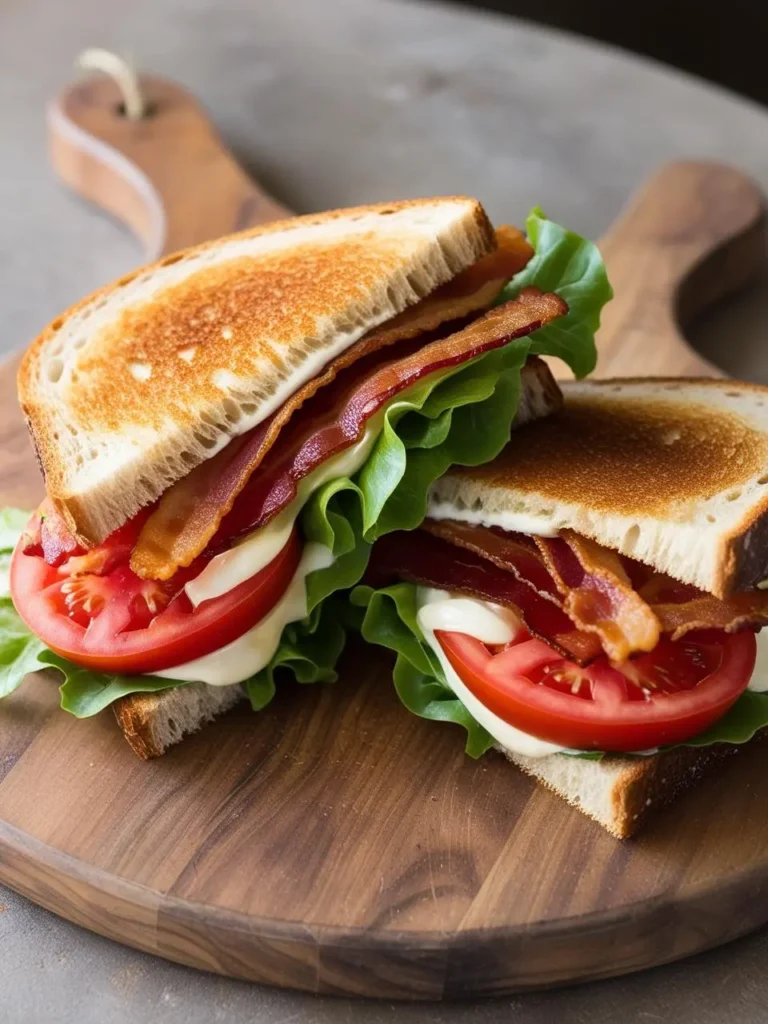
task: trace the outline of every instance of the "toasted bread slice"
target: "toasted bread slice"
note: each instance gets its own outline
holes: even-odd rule
[[[536,533],[569,528],[671,576],[722,597],[768,578],[768,387],[724,380],[631,379],[563,383],[564,411],[515,433],[501,457],[480,468],[454,468],[433,486],[429,513]]]
[[[136,694],[118,701],[113,705],[114,713],[127,741],[138,756],[146,760],[160,755],[186,735],[197,731],[204,725],[227,711],[247,695],[239,684],[224,686],[210,686],[203,683],[191,683],[156,693]]]
[[[134,272],[80,302],[48,327],[26,353],[18,375],[19,396],[45,476],[48,494],[82,544],[99,542],[237,435],[263,421],[298,388],[365,333],[419,300],[495,247],[494,233],[480,203],[468,197],[449,197],[356,208],[282,221],[190,249]]]
[[[240,685],[217,687],[198,683],[180,686],[156,693],[137,694],[121,699],[113,705],[116,717],[126,739],[137,755],[145,759],[161,755],[169,747],[227,710],[246,695]],[[537,357],[528,360],[522,372],[522,386],[516,422],[518,426],[537,418],[547,416],[561,407],[562,401],[561,393],[546,364]]]
[[[557,754],[541,758],[524,757],[503,748],[497,747],[510,761],[579,810],[595,820],[617,838],[629,838],[643,826],[647,818],[693,785],[723,760],[741,749],[736,745],[716,744],[709,747],[683,747],[656,755],[641,757],[610,756],[598,761]]]

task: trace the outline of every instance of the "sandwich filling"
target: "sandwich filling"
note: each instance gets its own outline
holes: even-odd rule
[[[300,682],[330,681],[344,641],[345,604],[335,595],[360,581],[374,540],[392,531],[414,529],[423,519],[429,485],[452,464],[477,465],[491,460],[507,443],[523,389],[520,375],[533,375],[545,393],[538,407],[522,410],[529,418],[550,411],[559,395],[542,363],[526,362],[535,354],[560,355],[579,376],[594,366],[593,332],[610,291],[599,256],[592,245],[558,227],[537,212],[527,222],[531,245],[517,237],[424,301],[357,342],[268,419],[237,438],[96,547],[84,549],[47,502],[30,519],[13,556],[9,584],[21,621],[13,619],[14,636],[31,630],[24,658],[8,670],[8,691],[33,667],[54,666],[63,674],[62,705],[77,715],[91,715],[118,697],[196,681],[220,685],[243,684],[254,708],[263,707],[274,695],[276,669],[288,666]],[[571,305],[557,293],[561,285],[575,296]]]
[[[363,636],[398,651],[395,681],[402,700],[417,714],[456,721],[468,730],[468,752],[478,755],[494,742],[518,754],[536,757],[556,753],[640,753],[682,743],[706,743],[737,736],[740,743],[768,722],[768,697],[764,678],[753,675],[757,650],[755,633],[768,622],[768,593],[757,588],[722,599],[677,581],[566,529],[554,537],[533,536],[469,522],[428,517],[419,531],[391,534],[377,543],[362,587],[353,592],[353,602],[364,607]],[[429,508],[440,515],[448,509],[441,504]]]

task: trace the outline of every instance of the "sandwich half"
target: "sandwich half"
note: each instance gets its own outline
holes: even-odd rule
[[[256,711],[272,699],[277,669],[288,669],[299,682],[331,681],[344,640],[344,602],[336,593],[360,581],[373,541],[390,530],[415,528],[424,516],[428,486],[453,464],[477,465],[497,455],[514,426],[558,409],[561,395],[540,355],[560,355],[579,376],[594,365],[593,333],[610,290],[595,247],[533,212],[527,236],[514,228],[493,229],[480,203],[467,197],[448,197],[357,208],[280,222],[190,249],[132,273],[81,302],[52,323],[27,351],[18,375],[19,398],[45,478],[47,499],[25,523],[10,562],[10,596],[2,599],[5,693],[34,668],[51,667],[62,676],[61,705],[77,716],[89,716],[112,704],[126,737],[140,757],[151,757],[246,695]],[[19,514],[8,512],[6,521],[19,527]]]
[[[669,801],[719,759],[735,751],[768,724],[768,663],[758,635],[768,616],[768,389],[732,381],[649,379],[566,383],[563,409],[547,420],[520,427],[501,455],[482,467],[451,469],[431,486],[426,520],[418,531],[391,533],[376,544],[364,585],[352,592],[353,603],[364,610],[363,636],[397,651],[394,683],[405,706],[419,715],[464,726],[468,753],[477,757],[494,748],[619,837],[629,837],[656,807]]]

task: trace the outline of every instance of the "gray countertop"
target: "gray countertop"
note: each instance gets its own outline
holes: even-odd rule
[[[756,106],[677,73],[602,47],[497,17],[424,4],[368,0],[136,0],[119,4],[103,0],[8,0],[0,9],[0,289],[3,317],[0,352],[24,345],[62,307],[140,260],[132,237],[58,187],[46,165],[44,107],[52,93],[69,79],[72,58],[87,45],[102,45],[135,55],[143,67],[182,81],[202,99],[243,163],[291,208],[309,210],[395,197],[465,191],[482,198],[494,219],[519,222],[534,201],[580,232],[597,236],[608,226],[633,188],[660,163],[676,157],[710,157],[741,165],[768,189],[768,115]],[[11,1022],[252,1021],[274,1024],[543,1022],[754,1021],[768,1020],[768,932],[706,955],[627,979],[479,1004],[412,1006],[325,1000],[250,986],[168,964],[93,936],[0,889],[0,1020]],[[768,380],[768,357],[760,358],[768,332],[768,288],[756,288],[735,309],[712,316],[696,330],[697,345],[731,371]],[[723,344],[738,335],[739,346]]]

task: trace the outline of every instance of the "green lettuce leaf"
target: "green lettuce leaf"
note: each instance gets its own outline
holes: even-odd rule
[[[611,299],[613,294],[599,250],[595,244],[551,221],[537,207],[532,210],[526,221],[526,233],[536,253],[528,265],[508,284],[499,297],[498,302],[507,301],[517,295],[522,288],[535,285],[545,291],[554,291],[568,303],[569,313],[534,333],[531,350],[535,354],[558,356],[568,364],[578,378],[594,371],[597,356],[594,339],[599,324],[602,307]]]
[[[271,701],[276,691],[275,673],[280,669],[289,670],[297,682],[304,684],[320,682],[333,684],[338,677],[335,667],[344,646],[346,637],[345,624],[348,618],[347,603],[338,595],[315,607],[306,620],[290,624],[284,629],[277,652],[265,668],[243,684],[253,710],[259,711]]]
[[[596,247],[552,223],[536,209],[528,218],[528,228],[536,253],[529,266],[504,289],[502,299],[513,298],[523,286],[533,285],[560,293],[571,306],[559,333],[544,328],[462,366],[434,374],[399,397],[387,410],[381,432],[368,459],[354,479],[346,477],[328,482],[312,496],[301,514],[304,536],[331,549],[335,559],[330,566],[307,575],[308,616],[304,621],[286,627],[279,647],[268,666],[244,684],[254,709],[264,707],[274,694],[276,672],[288,668],[300,682],[331,681],[344,639],[344,614],[331,595],[353,587],[363,575],[373,541],[388,531],[417,528],[425,515],[428,486],[452,464],[479,465],[495,457],[508,439],[519,399],[521,370],[529,353],[559,355],[578,376],[587,373],[595,363],[594,335],[602,306],[611,295]],[[184,683],[145,676],[112,676],[78,668],[46,650],[25,628],[11,606],[0,610],[0,654],[7,649],[3,685],[9,693],[28,672],[45,665],[65,676],[61,688],[62,706],[80,718],[97,712],[116,699],[133,692],[153,692]],[[0,515],[0,589],[7,569],[2,557],[11,552],[28,514],[8,509]],[[470,745],[477,750],[489,741],[465,713],[456,707],[455,717],[472,733]],[[416,704],[421,700],[422,685],[397,668],[400,689]],[[450,715],[445,696],[431,692],[425,705],[431,716]]]
[[[35,635],[31,633],[18,615],[10,598],[9,570],[12,552],[31,513],[20,509],[5,508],[0,510],[0,698],[5,697],[16,689],[26,675],[43,667],[41,657],[46,650],[45,646]]]
[[[492,737],[471,715],[447,684],[441,667],[425,640],[417,622],[417,587],[410,583],[400,583],[378,590],[365,586],[355,587],[350,596],[351,605],[358,611],[357,626],[365,640],[393,651],[397,656],[393,676],[398,696],[407,709],[423,718],[453,722],[464,728],[467,734],[465,751],[472,757],[479,757],[494,744]],[[678,746],[700,747],[720,743],[743,744],[752,739],[758,731],[768,727],[768,693],[746,690],[728,712],[708,730]],[[566,751],[567,755],[597,761],[607,755],[598,751]]]
[[[7,507],[0,509],[0,600],[6,599],[10,601],[10,585],[9,578],[10,564],[13,551],[24,527],[31,516],[31,512],[19,509]],[[4,631],[0,622],[0,638]],[[0,658],[3,653],[0,649]],[[5,695],[0,691],[0,696]]]
[[[24,527],[31,516],[31,512],[7,507],[0,510],[0,553],[11,554]]]
[[[751,740],[759,730],[768,726],[768,693],[747,690],[739,698],[727,713],[709,729],[681,745],[695,747],[707,746],[717,743],[743,744]]]
[[[0,697],[5,697],[16,689],[26,675],[44,666],[41,657],[47,650],[44,644],[33,634],[28,629],[16,612],[11,601],[6,597],[0,600]]]
[[[472,716],[446,683],[440,665],[424,639],[416,620],[416,587],[412,584],[400,583],[378,591],[366,586],[356,587],[350,596],[351,605],[366,610],[361,625],[362,636],[368,642],[390,649],[397,654],[393,675],[396,692],[406,708],[420,717],[457,724],[466,730],[466,753],[477,759],[494,744],[493,738]]]
[[[93,671],[76,665],[46,649],[40,659],[44,667],[54,669],[64,677],[59,689],[61,707],[78,718],[86,718],[98,713],[120,698],[136,693],[151,693],[190,684],[158,677],[137,675],[120,675]]]
[[[103,710],[116,700],[134,693],[149,693],[190,684],[180,681],[150,676],[125,676],[94,671],[75,665],[51,651],[24,625],[9,600],[3,599],[0,603],[0,698],[14,691],[28,673],[52,668],[61,676],[60,693],[61,707],[78,718],[89,717]],[[336,678],[334,667],[343,647],[345,635],[344,625],[348,617],[344,601],[338,600],[341,607],[333,608],[333,600],[323,607],[322,613],[307,623],[293,623],[285,629],[278,650],[267,668],[243,684],[254,708],[264,707],[274,694],[274,671],[281,667],[289,667],[299,682],[333,682]]]
[[[0,599],[10,599],[10,577],[9,577],[12,552],[4,552],[0,552]]]

